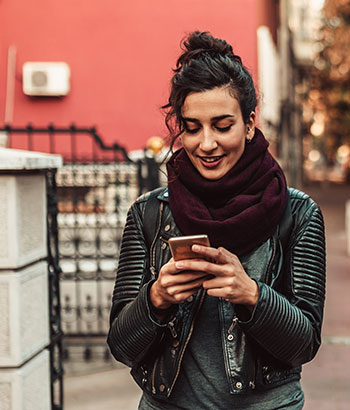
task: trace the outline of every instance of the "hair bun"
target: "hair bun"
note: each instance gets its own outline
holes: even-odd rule
[[[220,55],[224,57],[226,56],[237,62],[242,65],[241,58],[233,52],[232,46],[224,40],[213,37],[210,33],[206,32],[195,31],[191,33],[183,43],[184,52],[179,58],[177,62],[177,69],[179,70],[184,65],[189,64],[191,60],[199,58],[205,56],[205,55],[214,57]]]

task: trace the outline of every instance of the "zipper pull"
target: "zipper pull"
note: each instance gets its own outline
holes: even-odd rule
[[[156,277],[156,271],[154,266],[150,266],[151,275],[151,279],[155,279]]]
[[[228,330],[228,333],[231,335],[234,329],[237,324],[238,320],[238,317],[236,316],[235,315],[230,326]]]
[[[175,318],[169,322],[168,321],[168,325],[167,325],[174,339],[178,338],[176,337],[178,336],[174,326],[174,321],[177,319]]]

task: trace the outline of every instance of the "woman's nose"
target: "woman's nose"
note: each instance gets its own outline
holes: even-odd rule
[[[214,134],[211,129],[207,129],[203,128],[200,144],[200,149],[205,152],[212,151],[217,148],[218,145]]]

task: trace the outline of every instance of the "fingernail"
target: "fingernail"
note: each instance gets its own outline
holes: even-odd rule
[[[176,267],[178,268],[182,268],[184,265],[184,263],[182,262],[176,262]]]
[[[195,245],[192,246],[192,250],[197,251],[201,250],[200,249],[200,246],[199,246],[195,244]]]

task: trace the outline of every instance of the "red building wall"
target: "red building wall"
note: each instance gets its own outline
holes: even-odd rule
[[[182,0],[98,0],[0,0],[0,126],[4,124],[6,97],[7,55],[9,46],[14,45],[17,50],[13,126],[23,126],[30,122],[36,126],[45,126],[51,122],[58,126],[68,126],[73,122],[79,126],[96,126],[107,142],[117,141],[129,149],[142,148],[149,137],[155,135],[165,136],[166,132],[160,108],[167,100],[171,70],[180,51],[179,44],[185,34],[196,29],[209,31],[216,36],[224,38],[232,44],[235,52],[240,54],[255,78],[257,74],[257,47],[256,30],[259,25],[268,24],[274,32],[276,22],[274,0]],[[66,61],[71,67],[71,93],[65,98],[31,98],[23,95],[21,77],[23,63],[27,61]]]

